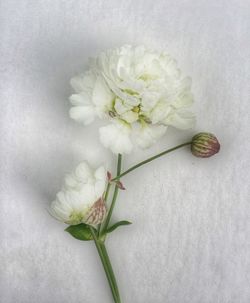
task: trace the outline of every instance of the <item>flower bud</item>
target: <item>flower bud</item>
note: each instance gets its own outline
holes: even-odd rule
[[[197,134],[192,138],[191,149],[192,154],[197,157],[207,158],[210,157],[219,152],[220,148],[220,145],[217,139],[213,134],[204,132],[202,132]]]

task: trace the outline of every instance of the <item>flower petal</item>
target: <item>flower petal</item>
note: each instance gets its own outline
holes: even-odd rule
[[[100,140],[105,147],[111,149],[113,153],[117,154],[122,153],[120,154],[126,153],[128,153],[127,154],[131,152],[133,147],[130,137],[131,130],[129,126],[129,125],[126,124],[122,122],[116,122],[118,123],[113,123],[106,126],[100,128],[99,131],[100,136]]]
[[[176,111],[167,117],[164,121],[164,122],[166,125],[170,125],[176,128],[186,130],[184,129],[189,129],[194,127],[195,123],[195,116],[191,113],[187,111]]]
[[[95,171],[94,175],[96,180],[95,185],[95,192],[96,196],[100,196],[104,193],[106,184],[106,175],[107,173],[104,167],[102,166]]]
[[[137,144],[142,148],[147,148],[154,144],[160,137],[164,135],[168,127],[160,125],[155,125],[143,124],[145,125],[141,125],[140,128],[135,131],[135,139]]]
[[[111,109],[113,98],[114,100],[114,95],[110,89],[108,87],[105,81],[102,77],[99,76],[96,81],[93,89],[92,98],[94,104],[96,108],[99,113],[105,112],[109,110],[110,107]]]
[[[70,80],[70,83],[72,87],[75,91],[77,93],[91,89],[94,87],[94,82],[95,84],[96,77],[92,71],[89,71],[84,74],[81,74],[74,77]]]
[[[70,109],[69,114],[71,118],[86,125],[87,125],[93,122],[95,117],[95,111],[93,107],[91,106],[75,106]]]
[[[69,99],[70,99],[71,104],[77,106],[91,106],[91,95],[90,97],[89,93],[85,92],[82,92],[78,94],[72,94]]]
[[[88,183],[88,180],[93,178],[93,172],[92,170],[86,161],[85,161],[81,163],[77,166],[77,167],[75,171],[75,175],[79,181],[81,181],[82,184],[84,184]]]

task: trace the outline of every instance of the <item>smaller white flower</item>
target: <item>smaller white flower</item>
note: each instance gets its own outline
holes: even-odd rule
[[[55,201],[52,202],[51,209],[51,214],[57,219],[65,223],[72,225],[83,223],[95,226],[96,225],[102,222],[106,214],[106,209],[105,202],[103,198],[103,194],[105,190],[106,182],[106,175],[107,173],[104,167],[102,166],[95,170],[90,167],[87,162],[80,163],[75,171],[65,177],[65,183],[61,191],[57,195]]]

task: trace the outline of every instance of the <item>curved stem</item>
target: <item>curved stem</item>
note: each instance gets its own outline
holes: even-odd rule
[[[193,142],[188,142],[181,144],[172,148],[162,152],[141,162],[133,166],[124,172],[120,174],[116,174],[118,175],[110,181],[115,181],[120,179],[122,177],[126,175],[132,171],[143,165],[152,161],[164,155],[182,147],[187,146],[185,145],[189,145]]]
[[[96,233],[93,227],[89,227],[93,238],[100,258],[109,284],[112,294],[113,298],[115,303],[121,303],[119,292],[116,281],[113,271],[108,254],[104,243],[98,240]]]
[[[112,201],[108,212],[107,217],[101,230],[105,232],[109,224],[113,211],[117,197],[119,188],[116,184],[114,191]],[[122,156],[121,154],[118,154],[117,172],[117,176],[119,176],[121,172],[121,168]],[[115,180],[119,180],[119,177],[116,177]]]

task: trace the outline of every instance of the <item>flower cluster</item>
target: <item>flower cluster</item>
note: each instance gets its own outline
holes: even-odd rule
[[[106,171],[103,166],[102,166],[95,170],[90,167],[87,162],[81,162],[74,172],[66,176],[64,187],[57,195],[56,199],[51,206],[51,214],[59,220],[71,225],[75,225],[80,223],[84,223],[95,226],[103,221],[106,213],[106,209],[105,202],[103,198],[103,194],[105,190],[106,182]]]
[[[127,45],[119,48],[106,51],[90,61],[90,69],[85,73],[71,79],[71,84],[75,92],[70,98],[72,106],[70,113],[70,117],[86,125],[91,123],[97,117],[109,123],[99,129],[100,139],[104,146],[111,149],[116,154],[130,153],[135,145],[144,148],[149,147],[164,135],[168,126],[172,126],[181,129],[191,128],[194,124],[194,115],[186,110],[193,103],[193,97],[190,89],[191,85],[191,78],[183,78],[174,59],[167,54],[149,50],[142,46],[134,47]]]

